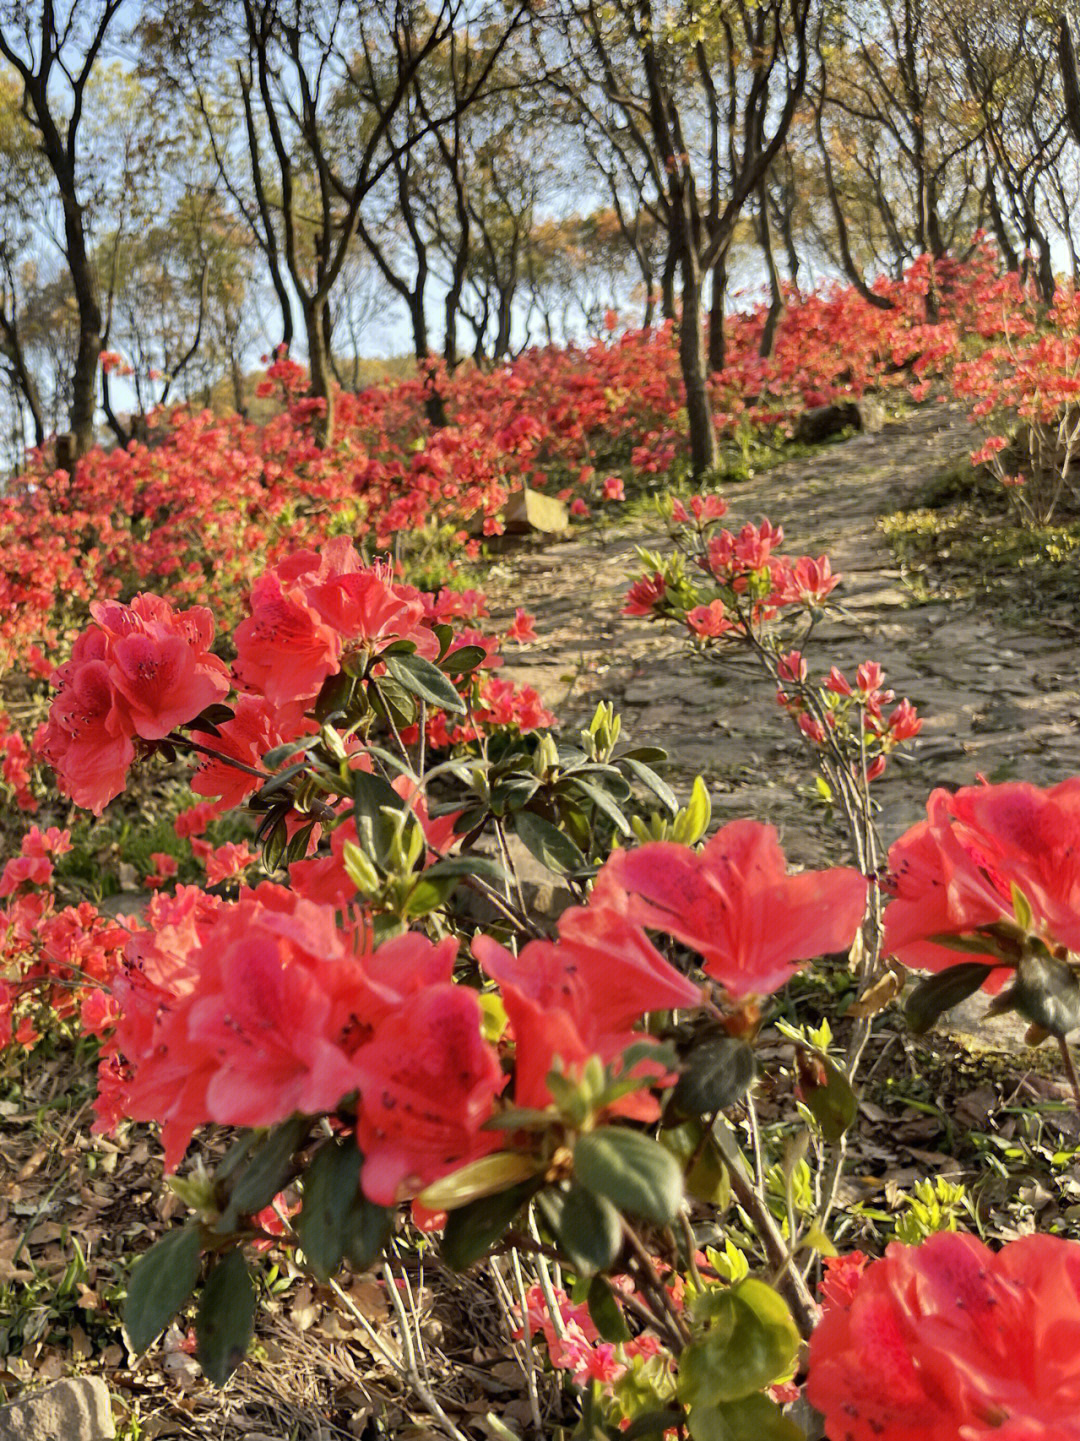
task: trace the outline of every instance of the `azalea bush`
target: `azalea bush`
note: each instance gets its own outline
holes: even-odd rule
[[[1080,299],[1073,290],[1060,290],[1045,316],[1031,298],[1003,284],[1002,333],[975,358],[958,361],[952,379],[954,393],[974,400],[972,415],[993,429],[971,456],[972,463],[987,468],[1004,489],[1017,516],[1029,526],[1047,526],[1064,505],[1074,511],[1080,497],[1076,472],[1080,437]]]

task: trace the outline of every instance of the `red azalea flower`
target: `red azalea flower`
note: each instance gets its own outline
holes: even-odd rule
[[[917,1247],[890,1244],[885,1256],[828,1297],[823,1319],[810,1340],[807,1398],[823,1414],[831,1441],[1075,1441],[1080,1413],[1080,1244],[1056,1237],[1035,1234],[1012,1241],[996,1253],[972,1236],[939,1232]]]
[[[914,825],[889,851],[889,885],[893,898],[885,908],[885,949],[911,967],[937,971],[958,963],[956,950],[934,943],[933,936],[970,934],[1001,921],[1016,923],[1012,887],[1019,887],[1032,910],[1032,928],[1044,941],[1080,951],[1080,777],[1045,790],[1026,783],[966,787],[954,792],[933,790],[927,804],[927,820]],[[987,990],[999,990],[1009,975],[998,969],[984,985]]]
[[[866,906],[867,880],[849,867],[789,876],[774,828],[748,820],[732,822],[716,833],[700,852],[672,842],[652,842],[632,850],[616,852],[601,869],[593,894],[600,900],[613,887],[629,893],[628,915],[638,922],[674,937],[702,955],[705,972],[723,984],[733,998],[774,992],[789,979],[797,963],[851,946]]]
[[[162,739],[171,730],[196,717],[205,707],[222,698],[230,688],[227,666],[209,651],[215,633],[211,612],[202,606],[178,612],[165,600],[152,594],[136,595],[129,608],[115,603],[93,603],[89,609],[109,641],[110,678],[127,706],[134,732],[146,740]]]
[[[136,596],[130,607],[111,602],[90,605],[96,623],[76,640],[70,660],[54,672],[58,690],[38,746],[42,755],[55,769],[62,790],[76,802],[98,813],[124,788],[127,771],[135,756],[134,737],[158,741],[228,692],[228,668],[208,650],[213,638],[213,619],[204,607],[178,612],[162,598],[147,594]]]
[[[128,770],[134,758],[133,727],[124,707],[120,703],[105,659],[87,657],[89,646],[79,644],[95,637],[89,632],[76,643],[71,660],[55,673],[60,689],[52,704],[49,720],[38,740],[39,753],[55,770],[59,787],[74,803],[100,815],[106,805],[124,789]],[[104,637],[97,631],[92,649],[104,648]]]
[[[254,768],[260,767],[263,756],[276,746],[314,728],[311,722],[302,723],[299,728],[289,725],[283,729],[280,714],[263,696],[241,695],[236,700],[233,718],[220,724],[217,735],[203,742],[220,755]],[[223,760],[203,759],[191,780],[191,789],[198,795],[217,798],[211,809],[211,814],[220,814],[241,804],[245,798],[261,784],[260,779]]]
[[[305,589],[300,584],[283,584],[283,567],[260,576],[250,595],[251,616],[237,627],[234,638],[237,650],[236,671],[242,682],[277,706],[312,699],[325,679],[337,670],[341,652],[340,637],[309,603]],[[312,573],[318,574],[318,557],[305,551]]]
[[[666,581],[658,571],[653,577],[642,577],[633,584],[627,594],[623,615],[650,615],[666,592]]]
[[[552,1102],[546,1079],[558,1060],[565,1073],[577,1076],[591,1055],[612,1062],[633,1042],[644,1038],[631,1027],[648,1012],[699,1006],[701,990],[669,964],[626,914],[626,900],[613,889],[602,902],[566,911],[559,921],[559,941],[531,941],[515,956],[488,936],[478,936],[472,949],[487,973],[499,982],[516,1046],[515,1104],[543,1108]],[[655,1119],[656,1105],[646,1093],[630,1093],[613,1110],[640,1119]]]
[[[492,1113],[495,1097],[506,1083],[494,1051],[482,1040],[480,1003],[474,991],[449,983],[429,986],[381,1021],[374,1040],[356,1053],[354,1064],[362,1102],[356,1137],[365,1157],[361,1184],[367,1197],[378,1204],[390,1205],[503,1144],[500,1134],[479,1129]]]

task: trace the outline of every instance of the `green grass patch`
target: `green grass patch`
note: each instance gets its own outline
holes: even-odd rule
[[[1042,615],[1065,612],[1073,621],[1080,620],[1077,590],[1080,579],[1080,518],[1040,527],[1021,526],[1006,509],[990,509],[979,496],[970,497],[940,506],[897,511],[882,518],[881,525],[899,565],[917,598],[924,600],[992,598],[1002,605],[1007,618],[1031,621],[1033,609]]]

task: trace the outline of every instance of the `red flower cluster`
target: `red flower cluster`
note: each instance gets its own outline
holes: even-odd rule
[[[884,675],[879,663],[867,661],[858,667],[854,687],[837,667],[831,667],[817,695],[818,704],[811,710],[808,700],[808,669],[800,651],[779,658],[777,669],[780,682],[776,700],[795,721],[805,736],[816,745],[825,746],[829,732],[845,728],[862,733],[866,759],[865,772],[867,782],[876,779],[885,771],[888,756],[897,746],[919,734],[923,723],[909,700],[903,698],[887,716],[884,709],[895,700],[895,692],[883,688]]]
[[[119,1014],[100,1082],[97,1129],[107,1129],[121,1116],[162,1122],[167,1168],[175,1168],[195,1128],[209,1121],[242,1126],[267,1126],[296,1112],[329,1113],[359,1090],[358,1138],[366,1156],[364,1187],[371,1200],[390,1205],[402,1191],[414,1191],[498,1143],[497,1135],[479,1132],[504,1081],[493,1052],[482,1042],[480,1008],[474,992],[451,984],[456,942],[435,945],[419,934],[405,935],[370,953],[364,934],[338,929],[333,910],[267,883],[227,904],[190,887],[153,898],[147,925],[132,936],[112,987]]]
[[[12,1041],[30,1046],[39,1038],[34,1013],[40,1008],[64,1019],[80,1013],[84,1031],[95,1032],[112,1014],[112,1006],[100,988],[109,985],[128,933],[119,919],[102,916],[90,902],[57,909],[53,892],[54,860],[71,849],[69,831],[51,827],[43,832],[35,825],[23,839],[19,856],[6,861],[0,882],[0,1051]]]
[[[571,1372],[576,1385],[586,1386],[595,1381],[603,1387],[610,1387],[625,1374],[634,1357],[649,1359],[661,1350],[659,1339],[650,1330],[618,1345],[603,1341],[585,1303],[573,1304],[565,1291],[556,1287],[551,1292],[558,1309],[558,1318],[553,1318],[548,1308],[548,1300],[542,1287],[536,1284],[526,1292],[526,1312],[517,1311],[522,1328],[514,1333],[517,1340],[525,1334],[524,1322],[527,1318],[530,1337],[543,1336],[552,1367]],[[616,1278],[617,1284],[632,1285],[627,1278]]]
[[[745,819],[722,827],[699,852],[670,842],[653,842],[630,851],[616,851],[598,874],[594,895],[601,906],[618,904],[632,920],[676,938],[702,956],[706,973],[721,984],[732,999],[772,993],[789,980],[797,963],[850,947],[864,915],[868,881],[849,867],[790,875],[773,827]]]
[[[515,956],[488,936],[477,937],[472,948],[487,974],[498,982],[516,1044],[516,1105],[543,1108],[552,1102],[546,1079],[557,1060],[566,1074],[577,1077],[590,1057],[597,1054],[606,1062],[614,1061],[636,1038],[630,1030],[649,1011],[699,1006],[701,990],[668,963],[626,913],[625,899],[610,888],[605,893],[595,891],[588,907],[570,909],[560,918],[558,942],[531,941]],[[653,1120],[659,1114],[654,1100],[645,1093],[630,1093],[617,1108],[620,1113]]]
[[[395,640],[410,639],[421,654],[434,658],[439,649],[437,639],[424,623],[425,613],[422,595],[411,587],[395,584],[386,569],[365,566],[347,537],[331,540],[321,553],[301,550],[259,578],[250,596],[251,616],[236,628],[237,673],[244,684],[278,707],[314,698],[326,677],[340,671],[343,657],[352,651],[377,652]]]
[[[935,971],[957,964],[957,951],[935,941],[937,936],[970,936],[1001,921],[1017,924],[1013,887],[1019,889],[1030,908],[1033,932],[1050,945],[1080,952],[1080,779],[1073,778],[1046,790],[1022,782],[933,791],[927,803],[927,819],[911,828],[890,848],[888,884],[892,897],[885,911],[884,948],[908,966]],[[1007,972],[999,969],[990,975],[984,988],[995,992],[1005,983]]]
[[[984,348],[976,357],[957,360],[952,375],[953,393],[973,401],[972,418],[990,417],[994,430],[971,454],[972,465],[988,467],[1002,485],[1010,489],[1027,518],[1040,524],[1049,521],[1065,488],[1074,488],[1070,476],[1076,444],[1076,405],[1080,392],[1080,297],[1074,288],[1059,290],[1047,317],[1038,299],[1015,283],[1001,283],[999,341]],[[1027,438],[1020,461],[1026,474],[1012,474],[1007,468],[1008,435],[1014,434],[1022,421]]]
[[[229,692],[228,668],[209,650],[214,634],[213,616],[202,606],[179,612],[162,598],[145,594],[135,597],[130,607],[114,602],[93,602],[91,612],[96,623],[78,638],[69,661],[54,672],[59,691],[38,746],[41,754],[54,767],[62,790],[79,805],[100,814],[106,804],[124,788],[127,771],[135,755],[135,738],[156,742]]]
[[[1075,1441],[1080,1413],[1080,1245],[1049,1235],[1030,1235],[1011,1242],[996,1253],[972,1236],[940,1232],[918,1247],[890,1244],[884,1258],[830,1287],[822,1321],[811,1338],[807,1398],[824,1415],[830,1441]]]

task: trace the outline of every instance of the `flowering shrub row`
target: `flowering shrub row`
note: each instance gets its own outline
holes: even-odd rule
[[[603,490],[605,467],[629,463],[646,473],[666,469],[683,451],[677,358],[670,330],[618,334],[584,348],[534,350],[490,374],[467,368],[339,397],[336,444],[324,453],[313,444],[303,370],[286,359],[271,365],[265,387],[282,395],[282,412],[266,425],[179,411],[163,421],[152,445],[89,452],[72,475],[35,465],[0,495],[0,668],[17,664],[45,676],[58,647],[82,627],[91,600],[121,599],[148,588],[180,602],[209,605],[223,625],[238,620],[238,601],[258,573],[299,545],[315,546],[341,532],[381,549],[445,524],[473,548],[463,529],[474,516],[494,531],[509,494],[527,480],[586,498]],[[750,425],[786,425],[808,405],[940,375],[975,330],[989,339],[1006,334],[1022,298],[982,253],[950,277],[940,322],[925,324],[926,265],[920,261],[899,284],[882,282],[897,308],[882,312],[843,287],[790,300],[773,358],[757,356],[764,311],[752,310],[733,320],[729,364],[713,381],[718,428],[726,434]],[[442,394],[450,425],[433,429],[423,410],[432,385]]]

